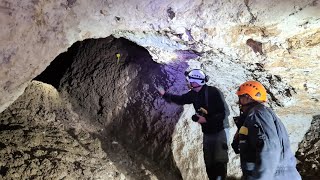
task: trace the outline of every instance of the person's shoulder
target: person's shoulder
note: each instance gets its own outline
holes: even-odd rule
[[[249,116],[257,118],[258,117],[260,119],[267,119],[272,118],[271,109],[270,109],[263,104],[260,103],[256,105],[250,110],[249,115]]]
[[[217,96],[220,95],[218,96],[223,96],[223,95],[222,91],[218,88],[214,86],[208,86],[208,89],[210,90],[208,90],[210,94],[216,94]]]
[[[250,109],[248,114],[252,115],[255,114],[259,114],[267,112],[267,111],[266,107],[262,104],[260,103],[255,104],[251,109]]]
[[[210,92],[211,91],[218,91],[219,92],[220,91],[217,87],[213,86],[209,85],[211,86],[207,85],[206,85]]]

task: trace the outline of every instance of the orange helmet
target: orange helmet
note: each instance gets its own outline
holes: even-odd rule
[[[267,94],[266,90],[263,85],[259,82],[255,81],[248,81],[240,85],[240,86],[236,93],[239,96],[246,94],[247,94],[254,100],[260,102],[266,102],[267,100]]]

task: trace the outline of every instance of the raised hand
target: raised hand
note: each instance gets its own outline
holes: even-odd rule
[[[156,88],[161,96],[163,96],[165,93],[165,91],[163,87],[161,86],[160,86],[156,87]]]

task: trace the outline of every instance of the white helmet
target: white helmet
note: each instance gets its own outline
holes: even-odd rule
[[[208,78],[205,74],[204,72],[199,69],[194,69],[190,71],[186,71],[185,74],[188,82],[190,83],[195,82],[200,85],[202,86],[202,85],[206,84],[207,81],[208,83]]]

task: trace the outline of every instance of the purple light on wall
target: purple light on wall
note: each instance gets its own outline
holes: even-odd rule
[[[197,52],[192,50],[176,50],[175,53],[176,53],[177,59],[182,60],[186,60],[195,59],[199,57],[200,57],[200,53]]]

